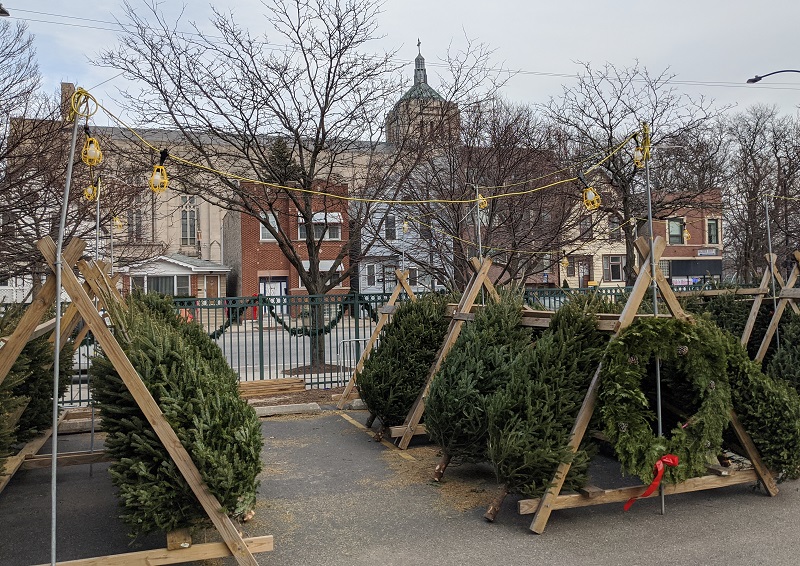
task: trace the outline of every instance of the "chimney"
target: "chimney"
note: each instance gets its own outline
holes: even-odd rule
[[[75,84],[62,82],[61,85],[61,114],[63,119],[65,120],[69,117],[71,109],[71,99],[76,90]]]

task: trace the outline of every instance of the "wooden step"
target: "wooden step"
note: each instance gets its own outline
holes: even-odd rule
[[[239,391],[242,398],[247,399],[272,396],[290,393],[301,392],[307,390],[304,378],[278,378],[274,379],[242,382],[239,383]]]

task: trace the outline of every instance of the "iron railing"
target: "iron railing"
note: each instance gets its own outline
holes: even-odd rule
[[[176,313],[201,324],[222,350],[231,366],[243,381],[249,381],[290,377],[303,377],[307,388],[331,388],[345,384],[377,322],[380,308],[389,300],[389,293],[367,294],[348,293],[339,295],[267,296],[175,299]],[[599,288],[594,287],[575,289],[549,288],[527,290],[524,295],[525,303],[536,309],[555,310],[572,296],[578,294],[597,293],[614,302],[625,299],[631,287]],[[62,400],[63,405],[85,405],[89,403],[88,370],[94,350],[94,344],[90,334],[76,349],[74,360],[74,374],[72,386]],[[680,290],[698,290],[696,286]],[[401,295],[400,302],[407,298]]]

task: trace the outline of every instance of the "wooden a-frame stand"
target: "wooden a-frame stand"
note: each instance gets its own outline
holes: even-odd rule
[[[425,433],[424,426],[420,424],[425,408],[425,401],[434,377],[455,343],[462,329],[464,322],[473,318],[471,311],[481,290],[485,288],[492,299],[498,302],[499,298],[497,291],[487,276],[492,263],[490,258],[485,258],[482,262],[473,257],[470,261],[473,273],[452,316],[444,341],[427,376],[426,381],[415,402],[412,406],[402,426],[390,427],[390,435],[394,438],[398,438],[397,445],[400,449],[406,449],[414,435]]]
[[[387,303],[380,308],[380,316],[375,328],[363,350],[350,378],[337,404],[337,409],[342,410],[347,402],[358,397],[358,395],[354,388],[356,384],[358,374],[362,371],[365,363],[379,338],[384,327],[389,321],[391,316],[397,308],[396,303],[402,292],[405,292],[411,301],[415,301],[416,297],[408,282],[409,271],[402,271],[398,269],[395,272],[397,283]],[[367,426],[371,426],[371,420]]]
[[[92,566],[104,564],[171,564],[233,555],[240,566],[257,566],[253,552],[271,551],[273,547],[273,536],[266,536],[243,539],[230,518],[221,511],[221,505],[203,481],[197,468],[128,358],[96,309],[90,294],[109,305],[111,301],[122,303],[118,292],[102,266],[94,262],[78,261],[86,244],[73,239],[64,249],[61,260],[62,285],[73,302],[62,317],[62,336],[68,336],[78,321],[82,319],[114,366],[133,397],[223,539],[223,543],[203,544],[182,548],[154,550],[66,562],[61,564]],[[51,305],[60,289],[56,289],[55,274],[51,273],[46,282],[24,314],[13,334],[8,338],[0,351],[0,382],[2,382],[24,346],[32,336],[47,332],[39,322]],[[55,271],[56,245],[50,237],[44,237],[37,245],[51,269]],[[75,262],[86,283],[82,285],[73,271]]]
[[[553,509],[588,506],[613,502],[623,502],[644,492],[646,486],[640,486],[617,489],[604,489],[588,487],[578,493],[561,495],[561,490],[570,467],[570,462],[562,462],[558,467],[549,488],[541,498],[518,501],[519,514],[535,514],[530,529],[539,535],[543,532]],[[679,484],[665,486],[664,494],[681,493],[709,489],[760,480],[770,495],[775,496],[778,490],[772,475],[764,465],[752,440],[741,424],[736,414],[731,411],[731,423],[735,432],[753,466],[753,470],[734,472],[727,475],[710,475],[691,479]],[[637,278],[628,301],[618,319],[614,332],[615,337],[635,320],[638,309],[652,283],[650,256],[651,251],[645,239],[640,237],[636,243],[641,259]],[[568,448],[573,454],[577,451],[584,436],[594,410],[599,390],[602,362],[593,376],[571,432]],[[683,311],[661,270],[656,268],[656,282],[662,298],[673,317],[685,320],[689,318]],[[660,236],[655,239],[653,253],[656,267],[666,246],[664,239]]]

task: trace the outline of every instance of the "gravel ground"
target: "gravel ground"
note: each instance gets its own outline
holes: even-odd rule
[[[539,564],[570,565],[648,565],[703,564],[795,566],[800,555],[800,538],[795,534],[800,516],[800,482],[781,483],[779,495],[773,499],[745,485],[666,498],[667,514],[661,516],[657,499],[639,501],[626,513],[616,504],[553,512],[545,534],[533,535],[528,528],[532,517],[516,514],[516,498],[508,497],[495,523],[486,523],[481,517],[496,488],[491,470],[484,466],[451,466],[440,485],[428,479],[438,457],[436,449],[418,440],[404,453],[374,440],[371,433],[356,425],[365,421],[368,413],[327,411],[317,415],[269,417],[261,423],[265,441],[259,501],[255,518],[242,526],[245,536],[274,535],[276,551],[255,556],[260,565],[399,565],[430,563],[440,566],[498,563],[504,566]],[[95,465],[90,478],[87,465],[61,469],[59,477],[59,560],[106,555],[163,546],[163,537],[149,537],[129,545],[124,526],[116,519],[117,509],[106,465]],[[0,566],[49,562],[49,469],[19,472],[0,496]],[[593,483],[611,488],[621,482],[615,462],[600,456],[591,470]],[[88,435],[72,435],[61,439],[61,450],[80,450]],[[233,558],[212,563],[234,565]]]

